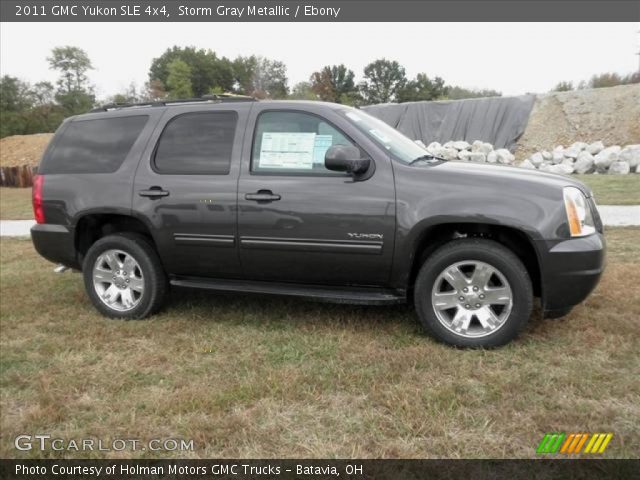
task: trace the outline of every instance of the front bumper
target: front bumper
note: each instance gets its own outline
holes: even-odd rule
[[[64,225],[44,224],[36,224],[31,229],[31,235],[32,241],[37,252],[46,259],[52,262],[61,264],[74,269],[79,269],[80,267],[77,261],[74,237],[73,231]]]
[[[606,242],[603,234],[596,233],[586,237],[574,238],[550,244],[543,241],[538,250],[541,254],[542,303],[545,316],[551,317],[558,316],[558,312],[567,312],[574,306],[582,302],[596,287],[604,270],[606,253]]]

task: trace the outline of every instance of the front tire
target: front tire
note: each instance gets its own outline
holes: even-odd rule
[[[420,322],[429,333],[442,342],[459,347],[495,347],[503,345],[515,338],[525,326],[531,314],[533,302],[533,292],[530,278],[526,269],[518,257],[511,251],[495,241],[475,238],[452,241],[437,250],[425,261],[418,274],[414,288],[414,302]]]
[[[151,315],[160,309],[168,288],[167,279],[156,251],[146,237],[132,233],[118,233],[101,238],[90,247],[83,262],[83,275],[86,292],[97,310],[107,317],[125,319],[141,319]]]

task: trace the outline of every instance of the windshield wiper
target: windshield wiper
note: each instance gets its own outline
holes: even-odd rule
[[[412,165],[420,161],[448,161],[447,159],[430,154],[425,154],[411,161],[408,165]]]

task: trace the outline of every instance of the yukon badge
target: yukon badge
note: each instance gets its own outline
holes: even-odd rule
[[[353,239],[361,239],[378,240],[382,240],[383,238],[383,234],[373,233],[348,233],[348,236]]]

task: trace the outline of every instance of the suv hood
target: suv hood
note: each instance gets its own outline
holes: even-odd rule
[[[592,190],[580,181],[565,175],[543,172],[513,166],[455,161],[445,161],[438,164],[416,164],[415,166],[421,168],[431,168],[446,171],[456,175],[473,176],[479,179],[483,177],[488,181],[505,185],[517,185],[518,183],[525,182],[529,184],[537,184],[542,188],[556,188],[561,189],[567,186],[577,187],[588,197],[592,197]]]

